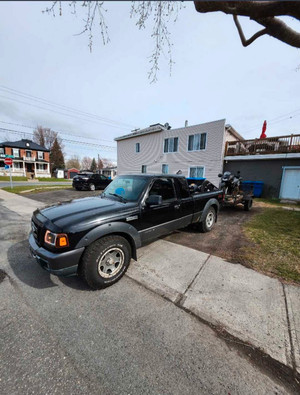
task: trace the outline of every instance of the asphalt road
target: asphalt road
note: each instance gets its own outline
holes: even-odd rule
[[[0,268],[8,274],[0,284],[1,335],[0,340],[1,363],[0,368],[0,393],[15,394],[57,394],[197,394],[283,394],[288,392],[273,376],[269,376],[251,363],[246,356],[217,336],[214,331],[172,303],[142,287],[126,276],[113,286],[101,291],[90,291],[77,277],[61,279],[50,275],[39,267],[29,254],[27,239],[29,228],[29,217],[21,216],[3,207],[0,202],[1,225],[0,232],[1,247]]]

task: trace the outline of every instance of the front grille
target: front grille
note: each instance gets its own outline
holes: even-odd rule
[[[41,236],[42,231],[42,227],[38,224],[36,220],[32,219],[31,223],[31,227],[33,235],[38,245],[41,245],[41,239],[40,241],[42,234]]]

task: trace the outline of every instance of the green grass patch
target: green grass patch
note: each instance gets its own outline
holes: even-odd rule
[[[71,182],[72,180],[65,179],[53,178],[55,177],[47,178],[42,178],[38,177],[40,178],[36,178],[37,180],[45,182],[64,182],[69,181]]]
[[[16,176],[12,176],[12,180],[15,181],[27,181],[27,178],[25,177]],[[0,181],[10,181],[10,177],[8,176],[0,176]]]
[[[285,280],[292,281],[300,283],[300,212],[284,210],[279,208],[266,208],[263,212],[256,215],[248,222],[244,226],[245,234],[253,245],[243,249],[243,260],[253,268],[266,273],[274,274]]]
[[[262,198],[255,198],[255,202],[260,202],[273,205],[276,206],[282,207],[283,206],[287,207],[289,206],[293,207],[294,206],[300,205],[300,202],[294,203],[282,203],[281,204],[280,199],[276,198],[268,198],[270,199]]]
[[[8,192],[9,192],[22,195],[31,194],[42,192],[56,191],[57,190],[66,189],[70,188],[70,186],[64,185],[59,186],[59,185],[54,186],[50,186],[40,185],[42,186],[36,185],[32,185],[30,186],[14,186],[12,190],[10,187],[6,187],[2,188],[4,190]]]

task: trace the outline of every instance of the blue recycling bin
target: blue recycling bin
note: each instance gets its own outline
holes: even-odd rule
[[[264,183],[265,182],[259,181],[242,181],[242,190],[245,192],[252,192],[255,198],[256,197],[261,197],[263,189]]]

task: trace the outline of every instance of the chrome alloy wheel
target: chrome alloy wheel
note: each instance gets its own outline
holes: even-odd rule
[[[210,228],[213,226],[215,218],[215,215],[213,211],[211,211],[207,214],[206,221],[206,225],[209,229]]]
[[[104,278],[110,278],[114,276],[120,271],[123,266],[125,257],[123,251],[118,248],[114,247],[107,250],[98,263],[98,273]]]

